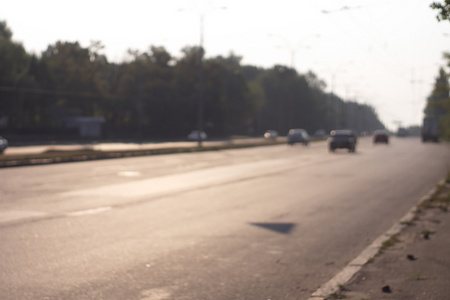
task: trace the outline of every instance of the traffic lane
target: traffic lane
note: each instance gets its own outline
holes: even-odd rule
[[[224,299],[238,293],[255,297],[296,293],[292,286],[301,284],[305,294],[309,291],[303,279],[300,283],[297,277],[312,277],[295,273],[296,269],[306,269],[319,273],[319,263],[312,254],[323,253],[326,247],[321,247],[308,251],[311,245],[320,245],[316,239],[321,238],[313,232],[317,225],[303,228],[299,232],[309,232],[313,235],[297,236],[274,232],[250,223],[290,223],[300,228],[300,220],[308,224],[308,214],[303,217],[294,217],[299,212],[291,213],[298,200],[291,192],[281,198],[283,202],[273,201],[280,198],[280,192],[275,192],[271,185],[282,179],[268,178],[268,182],[256,182],[257,186],[265,187],[255,196],[255,183],[249,181],[244,184],[212,191],[206,195],[196,192],[178,199],[171,206],[170,199],[154,202],[146,209],[142,207],[128,211],[117,210],[95,217],[87,216],[71,219],[67,223],[50,221],[47,228],[33,230],[36,243],[33,248],[33,241],[27,247],[32,257],[18,259],[25,264],[22,268],[2,266],[2,270],[15,269],[23,276],[28,273],[20,270],[34,268],[32,261],[39,260],[41,269],[35,270],[31,278],[38,278],[37,274],[54,274],[29,286],[33,280],[26,279],[26,286],[20,286],[20,290],[34,292],[34,295],[50,297],[35,291],[39,287],[44,293],[59,287],[70,290],[69,294],[59,295],[55,298],[82,299],[87,290],[95,290],[84,299],[94,299],[98,293],[106,294],[108,299],[123,299],[123,292],[149,294],[155,286],[177,299]],[[147,282],[147,268],[151,269],[155,281]],[[20,239],[30,240],[31,236],[21,237],[26,231],[13,234]],[[325,264],[333,265],[332,256],[328,256]],[[302,248],[301,254],[307,255],[307,259],[296,254]],[[17,278],[16,274],[8,274],[7,278]],[[44,257],[33,257],[37,253],[43,253]],[[306,197],[313,199],[315,195],[308,195],[303,193]],[[137,265],[127,265],[137,259]],[[110,290],[112,281],[117,288]],[[148,286],[143,290],[139,290],[138,286]],[[97,281],[89,277],[93,273],[98,273],[93,276]],[[17,286],[17,282],[13,282],[9,286]],[[83,289],[71,289],[73,285]],[[255,291],[247,291],[251,285]],[[304,266],[305,261],[314,263]],[[222,288],[217,286],[219,278]],[[187,283],[189,290],[183,290]],[[125,273],[128,280],[123,280]],[[123,282],[119,286],[116,281]],[[100,285],[101,291],[96,290]],[[251,191],[245,193],[237,191]]]
[[[86,202],[66,196],[72,191],[101,187],[109,187],[113,190],[128,183],[139,182],[144,184],[145,180],[160,177],[166,178],[166,182],[172,175],[185,174],[189,181],[189,175],[202,170],[220,167],[229,167],[241,164],[251,165],[260,163],[271,162],[274,158],[295,157],[299,155],[307,155],[298,162],[309,163],[310,157],[314,160],[326,159],[326,147],[323,142],[311,147],[289,147],[285,145],[196,153],[129,158],[95,161],[50,165],[0,169],[0,176],[2,180],[0,208],[3,212],[18,218],[24,216],[45,215],[78,210],[88,209],[92,207],[113,205],[119,203],[113,199],[106,197],[97,197]],[[128,200],[120,199],[120,203]],[[0,212],[0,223],[2,217]]]
[[[17,219],[29,217],[47,217],[55,214],[94,209],[100,207],[125,204],[130,201],[137,201],[135,193],[141,194],[144,200],[148,189],[155,196],[160,196],[165,193],[157,195],[154,191],[161,182],[166,184],[165,190],[171,192],[170,180],[186,182],[185,187],[189,188],[187,181],[194,177],[198,178],[192,188],[204,185],[203,181],[208,181],[211,173],[200,171],[223,166],[228,169],[243,163],[254,168],[261,163],[259,168],[267,166],[265,172],[273,171],[266,162],[272,163],[275,158],[284,158],[278,161],[284,163],[277,168],[302,168],[303,164],[325,163],[331,159],[348,156],[347,151],[341,151],[327,156],[326,143],[316,143],[310,147],[296,146],[292,147],[286,146],[259,147],[254,149],[246,149],[201,153],[163,156],[144,158],[135,158],[106,161],[77,163],[27,168],[28,167],[0,170],[0,174],[4,183],[0,191],[2,195],[0,220]],[[357,154],[370,159],[373,151],[377,151],[383,158],[394,155],[395,163],[400,163],[404,151],[410,152],[411,147],[419,149],[433,149],[433,145],[425,146],[414,140],[405,140],[394,147],[375,146],[371,144],[369,139],[360,139]],[[80,198],[74,192],[88,189],[92,188],[103,191],[104,195],[98,191],[92,198]],[[111,193],[115,194],[119,190],[131,190],[123,197],[111,197]],[[419,154],[415,157],[435,156],[437,154]],[[184,178],[172,177],[177,173],[184,173]],[[150,180],[147,184],[148,179],[161,177],[160,182]],[[218,174],[223,173],[227,170],[219,170]],[[225,180],[234,180],[228,176]],[[206,179],[202,180],[202,173]],[[69,197],[72,193],[76,197]],[[395,151],[399,153],[389,153]]]
[[[35,167],[25,167],[9,169],[0,169],[0,175],[2,182],[0,193],[2,200],[0,204],[0,221],[6,217],[12,218],[37,217],[119,204],[129,201],[130,195],[124,198],[98,197],[84,201],[66,196],[72,191],[83,190],[87,188],[109,187],[113,190],[128,183],[139,182],[143,183],[147,179],[165,176],[167,181],[172,174],[183,173],[189,178],[189,174],[199,174],[195,171],[224,166],[228,167],[244,163],[272,161],[276,158],[283,158],[287,168],[301,168],[303,164],[324,163],[331,159],[344,157],[348,155],[346,151],[339,151],[330,155],[326,152],[326,144],[322,142],[313,144],[309,147],[297,146],[291,147],[282,145],[276,146],[212,152],[162,156],[64,164]],[[416,139],[402,139],[394,147],[381,145],[372,145],[369,139],[360,139],[356,155],[360,155],[370,159],[373,151],[384,158],[394,155],[395,163],[400,163],[403,158],[403,152],[408,153],[413,149],[431,151],[435,148],[441,149],[440,145],[423,145]],[[422,158],[439,155],[432,153],[420,153],[415,157]],[[436,176],[443,176],[437,172]],[[146,188],[138,185],[137,188]]]
[[[419,163],[415,152],[399,164],[411,169],[403,170],[414,176],[398,176],[402,169],[391,164],[399,159],[394,155],[392,161],[384,155],[373,155],[369,157],[341,154],[331,156],[334,163],[323,164],[228,184],[112,210],[104,213],[36,223],[32,234],[25,228],[1,239],[10,242],[8,249],[23,249],[23,242],[28,240],[30,258],[13,252],[16,264],[2,266],[2,270],[18,269],[18,274],[8,274],[6,279],[24,276],[20,269],[34,269],[34,279],[40,274],[66,274],[71,276],[44,278],[38,282],[29,278],[21,282],[11,282],[8,286],[35,293],[39,285],[43,295],[50,295],[55,298],[92,299],[102,295],[110,299],[147,299],[153,297],[180,299],[226,299],[233,295],[251,298],[272,297],[289,298],[300,293],[301,299],[327,280],[403,214],[402,210],[416,204],[414,198],[424,190],[420,184],[411,184],[422,177],[410,171],[419,168],[422,173],[435,172],[436,164]],[[255,224],[293,224],[292,230],[284,233],[266,229]],[[342,166],[366,170],[367,161],[374,163],[369,172],[358,174],[350,171],[342,172]],[[390,151],[397,148],[368,148],[364,152]],[[33,266],[33,261],[42,261],[40,270]],[[404,144],[408,149],[415,144]],[[374,189],[372,182],[380,183]],[[19,268],[17,262],[24,262]],[[8,289],[5,295],[12,294]]]
[[[48,291],[60,287],[71,290],[74,295],[55,298],[82,299],[85,292],[102,283],[107,290],[112,281],[117,286],[116,280],[120,282],[125,277],[129,281],[113,291],[106,291],[108,299],[132,299],[131,295],[117,297],[112,295],[124,295],[120,291],[134,292],[146,276],[140,277],[140,271],[150,268],[157,278],[169,280],[176,285],[175,279],[181,280],[179,272],[194,271],[190,278],[186,276],[185,281],[204,276],[195,272],[205,267],[196,263],[199,251],[212,254],[210,264],[223,253],[215,254],[213,249],[193,249],[204,240],[216,239],[216,245],[222,240],[229,240],[234,245],[236,239],[242,243],[247,244],[248,236],[245,232],[248,225],[238,218],[248,204],[239,201],[228,204],[229,208],[224,207],[224,200],[237,197],[224,195],[216,200],[199,200],[203,193],[194,193],[177,200],[173,199],[176,203],[170,204],[170,199],[131,209],[115,210],[96,217],[88,216],[70,219],[66,222],[59,222],[55,220],[45,224],[41,223],[32,233],[37,238],[29,244],[27,250],[32,257],[17,259],[25,264],[18,268],[17,263],[9,267],[3,265],[2,270],[8,271],[15,270],[22,276],[28,272],[21,272],[21,269],[35,269],[31,278],[41,278],[36,274],[53,274],[53,276],[45,276],[33,285],[29,286],[30,279],[25,278],[26,286],[20,286],[20,291],[28,291],[36,296],[48,296]],[[22,232],[14,232],[14,238],[29,240],[32,236],[27,236],[28,231],[25,227]],[[18,282],[10,282],[17,274],[10,274],[1,280],[9,286],[17,286]],[[35,264],[27,265],[36,258],[40,263],[37,270]],[[93,299],[98,291],[94,291],[86,299]],[[71,289],[72,286],[84,286],[81,290]],[[235,227],[243,233],[233,233]],[[96,272],[94,281],[89,275]],[[205,274],[211,270],[205,269],[201,272]],[[238,250],[247,248],[238,245]],[[228,188],[219,192],[228,192]],[[45,257],[36,257],[41,253]],[[260,220],[257,216],[251,219]],[[239,193],[243,198],[247,195]],[[129,275],[137,271],[137,275]],[[188,294],[192,298],[196,294]],[[229,264],[224,262],[224,268]]]

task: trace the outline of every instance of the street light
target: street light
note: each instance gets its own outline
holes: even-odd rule
[[[274,34],[271,33],[267,35],[270,37],[272,37],[282,39],[288,49],[290,53],[290,67],[293,69],[295,69],[295,59],[296,51],[301,48],[305,48],[308,49],[312,48],[310,46],[302,45],[298,43],[297,46],[293,46],[288,40],[281,36]],[[319,34],[315,34],[310,37],[320,37],[320,35]]]
[[[198,137],[198,147],[202,147],[202,134],[201,134],[204,130],[204,98],[205,83],[203,63],[203,58],[205,53],[204,48],[204,25],[205,11],[201,10],[199,14],[200,16],[200,29],[199,52],[199,84],[198,107],[198,118],[197,122],[198,122],[197,126],[200,133]],[[216,9],[220,9],[224,10],[228,7],[216,7]],[[179,12],[186,11],[183,9],[178,9]]]
[[[349,10],[362,8],[362,6],[354,6],[352,7],[344,6],[342,7],[337,9],[331,10],[322,10],[320,11],[324,14],[336,13],[335,12],[347,11]]]

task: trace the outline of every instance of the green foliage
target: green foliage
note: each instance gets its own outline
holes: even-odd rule
[[[429,6],[433,9],[438,10],[438,14],[436,17],[438,21],[446,20],[450,20],[450,0],[445,0],[441,3],[442,2],[434,2]]]
[[[397,236],[395,235],[393,235],[387,240],[383,242],[380,250],[382,251],[385,250],[390,247],[394,246],[399,240]]]
[[[410,279],[418,281],[425,280],[427,279],[416,272],[415,272],[413,273],[409,276],[407,277]]]
[[[20,89],[35,88],[36,84],[33,77],[29,73],[31,61],[31,56],[27,54],[22,45],[13,41],[11,30],[7,27],[6,22],[0,22],[0,86],[10,88],[0,92],[0,117],[4,117],[7,111],[8,121],[14,126],[19,128],[32,121],[33,116],[32,112],[34,108],[29,102],[26,94]]]
[[[441,137],[447,140],[450,140],[450,99],[449,94],[450,90],[450,86],[448,78],[449,76],[442,67],[440,68],[438,76],[435,81],[433,89],[430,95],[427,100],[427,104],[425,110],[425,116],[434,116],[439,118],[440,126]],[[448,61],[450,62],[448,55],[444,55],[445,58],[449,59]]]

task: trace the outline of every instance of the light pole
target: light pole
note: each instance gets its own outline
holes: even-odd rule
[[[305,48],[308,49],[312,48],[310,46],[302,45],[299,43],[298,42],[297,46],[293,46],[288,40],[281,36],[274,34],[271,33],[267,35],[270,37],[282,39],[288,49],[290,54],[290,67],[293,69],[295,69],[295,61],[296,51],[301,48]],[[320,35],[319,34],[315,34],[310,37],[320,37]]]
[[[200,15],[200,24],[199,59],[199,87],[198,110],[198,124],[197,126],[199,131],[198,138],[198,147],[202,147],[202,138],[203,140],[202,134],[204,130],[203,125],[204,124],[203,119],[204,94],[204,81],[205,83],[204,75],[203,60],[204,52],[203,47],[204,31],[203,33],[204,27],[204,15],[202,12]]]
[[[202,133],[204,130],[204,104],[205,82],[204,69],[203,62],[203,58],[205,53],[204,48],[204,25],[205,11],[200,9],[200,29],[199,52],[199,82],[198,105],[198,111],[197,115],[198,115],[197,125],[199,133],[198,136],[198,147],[202,147],[203,138]],[[223,10],[228,9],[225,7],[217,7]],[[184,11],[184,9],[180,9],[177,11]]]

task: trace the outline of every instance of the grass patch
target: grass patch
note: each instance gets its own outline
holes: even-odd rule
[[[415,272],[413,273],[409,276],[409,280],[410,279],[418,281],[422,280],[426,280],[426,278]]]
[[[398,242],[400,241],[397,236],[398,235],[393,235],[387,240],[383,242],[380,250],[382,251],[388,248],[393,246],[394,245]]]
[[[434,203],[434,197],[432,196],[431,198],[424,201],[417,206],[416,213],[420,213],[424,212],[424,211],[435,207]]]
[[[445,212],[448,212],[450,204],[450,193],[446,193],[446,189],[448,190],[447,186],[450,182],[450,171],[445,179],[445,183],[437,185],[435,190],[428,200],[424,201],[417,206],[415,213],[417,214],[422,212],[428,209],[435,208],[440,209]]]
[[[415,224],[413,220],[409,221],[400,222],[401,225],[412,226],[416,225]]]
[[[431,235],[435,233],[436,232],[431,231],[427,229],[424,229],[421,233],[422,236],[426,239],[428,239],[430,236]]]
[[[343,284],[339,284],[338,287],[339,291],[333,293],[328,296],[327,299],[343,299],[347,298],[347,296],[341,292],[346,291],[348,291],[344,285]]]
[[[330,295],[329,296],[327,299],[344,299],[348,297],[344,294],[340,292],[336,292],[334,293],[333,293]]]
[[[436,200],[438,208],[445,212],[448,212],[448,208],[450,204],[450,194],[449,194],[440,197]]]

